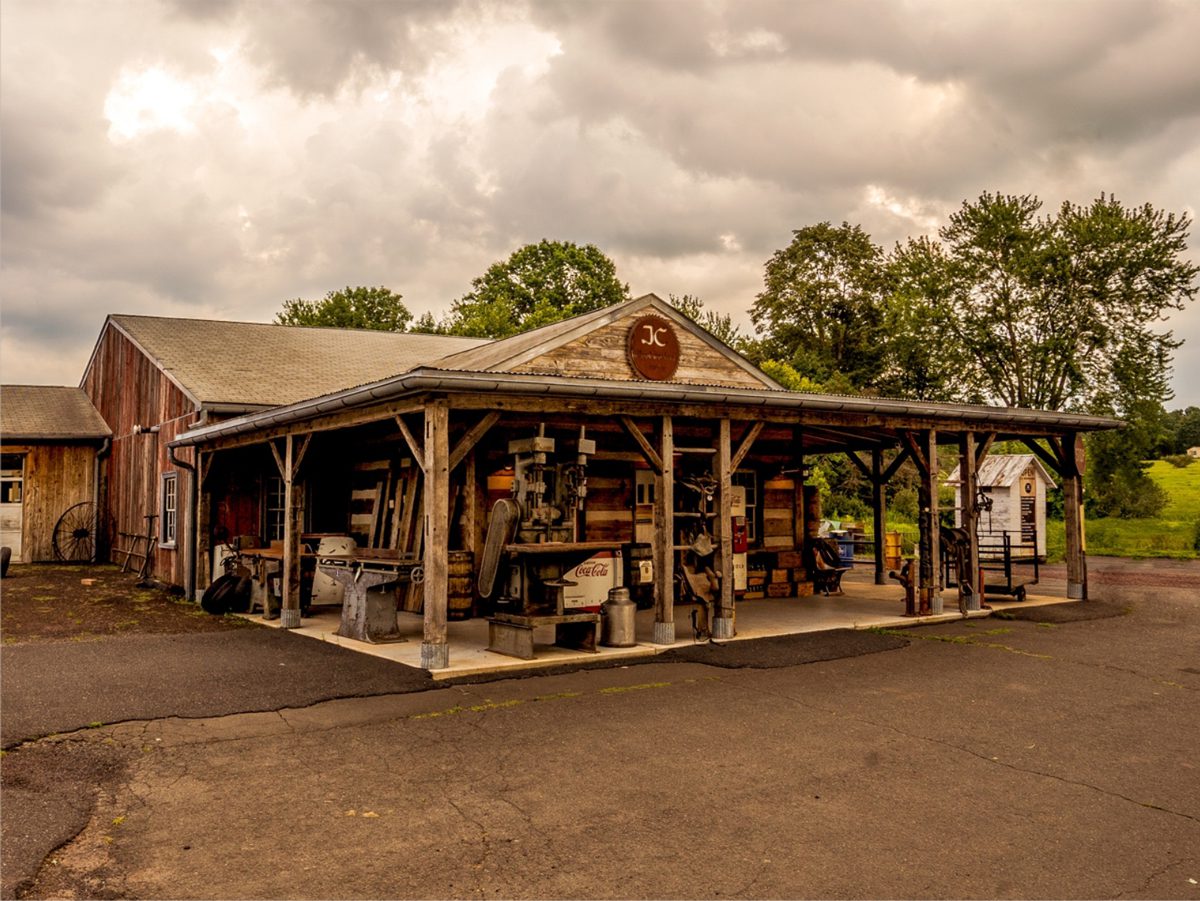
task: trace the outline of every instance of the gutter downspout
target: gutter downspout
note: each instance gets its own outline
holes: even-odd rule
[[[100,548],[99,538],[101,521],[104,514],[104,509],[101,504],[101,495],[100,491],[101,479],[101,459],[108,456],[112,448],[112,437],[105,437],[101,445],[97,450],[94,460],[93,487],[93,507],[95,511],[96,521],[93,527],[93,534],[96,539],[93,543],[93,553],[91,562],[94,564],[99,562]]]
[[[191,601],[195,602],[197,554],[198,537],[196,531],[198,524],[198,504],[200,488],[197,469],[194,464],[177,456],[178,447],[168,445],[169,460],[178,467],[190,472],[193,489],[189,494],[189,502],[187,514],[188,526],[188,545],[185,558],[185,597]]]

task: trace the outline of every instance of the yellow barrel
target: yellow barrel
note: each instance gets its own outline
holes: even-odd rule
[[[451,620],[465,620],[472,618],[474,599],[474,580],[473,553],[469,551],[449,551],[448,556],[448,595],[447,618]]]
[[[899,570],[902,564],[902,537],[900,532],[887,532],[885,535],[885,567],[890,570]]]

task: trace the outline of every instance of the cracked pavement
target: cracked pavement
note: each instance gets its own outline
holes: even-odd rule
[[[1158,587],[1095,584],[1093,595],[1112,608],[1106,617],[1073,621],[973,620],[914,630],[889,650],[838,659],[796,655],[805,665],[736,669],[683,660],[549,675],[196,719],[164,718],[86,730],[20,749],[85,759],[89,750],[123,762],[104,785],[87,827],[44,866],[30,894],[39,897],[1057,897],[1200,898],[1200,563],[1183,582],[1174,568]]]

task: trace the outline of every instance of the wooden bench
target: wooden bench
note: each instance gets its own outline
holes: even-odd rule
[[[597,653],[597,631],[601,617],[595,613],[532,615],[498,613],[489,618],[489,641],[488,650],[525,660],[534,659],[534,630],[539,626],[554,625],[556,635],[555,646]]]

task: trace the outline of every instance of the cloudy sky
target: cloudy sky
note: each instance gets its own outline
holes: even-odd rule
[[[270,320],[285,298],[316,297],[346,285],[384,285],[402,293],[412,311],[441,313],[492,262],[541,237],[594,243],[611,256],[634,293],[693,294],[746,323],[766,259],[800,227],[824,220],[862,224],[882,245],[936,229],[949,211],[985,190],[1038,194],[1051,210],[1064,199],[1085,203],[1102,192],[1194,216],[1200,203],[1200,2],[752,2],[388,2],[4,0],[0,8],[0,109],[2,232],[0,375],[5,382],[76,384],[106,312]],[[1177,356],[1176,405],[1200,403],[1200,308],[1170,322],[1187,343]],[[1200,261],[1200,237],[1193,228],[1192,256]]]

